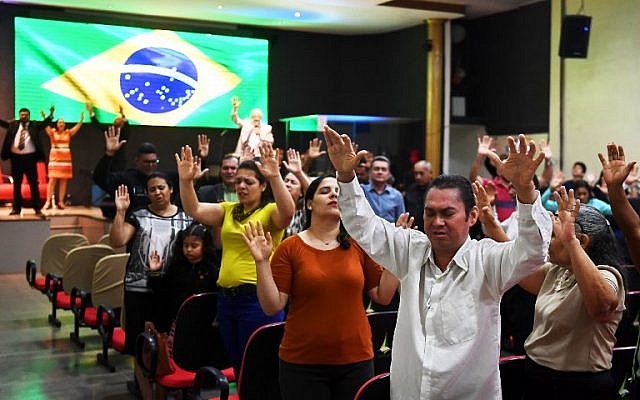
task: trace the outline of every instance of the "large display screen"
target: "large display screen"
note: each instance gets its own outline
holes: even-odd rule
[[[267,120],[268,92],[268,40],[260,39],[187,32],[25,18],[16,17],[15,22],[15,111],[22,107],[30,107],[34,116],[40,110],[55,104],[56,116],[75,122],[88,101],[93,104],[100,121],[106,123],[112,122],[120,107],[131,123],[143,125],[209,127],[235,127],[230,118],[231,98],[237,95],[241,101],[240,116],[248,116],[252,108],[260,108]]]

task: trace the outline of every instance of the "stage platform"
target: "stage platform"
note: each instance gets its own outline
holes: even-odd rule
[[[21,215],[9,215],[12,207],[0,207],[0,243],[2,247],[0,262],[0,274],[9,273],[24,272],[25,264],[28,259],[33,259],[40,263],[40,251],[45,240],[52,234],[66,232],[73,232],[82,233],[89,239],[90,243],[96,243],[103,234],[108,232],[111,223],[103,217],[100,208],[79,206],[69,206],[64,209],[57,209],[43,210],[44,218],[35,215],[33,209],[23,209]]]

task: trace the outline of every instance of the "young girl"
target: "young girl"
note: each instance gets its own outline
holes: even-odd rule
[[[204,225],[197,222],[194,222],[185,229],[179,232],[174,245],[173,257],[163,271],[164,262],[157,250],[151,253],[149,259],[149,284],[160,297],[165,299],[166,305],[164,319],[168,327],[175,318],[182,303],[193,294],[217,291],[216,282],[218,278],[218,268],[214,261],[214,248],[211,230]]]

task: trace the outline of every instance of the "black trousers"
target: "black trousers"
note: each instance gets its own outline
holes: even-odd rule
[[[345,365],[310,365],[292,364],[280,360],[279,378],[280,388],[283,400],[352,400],[360,387],[374,375],[373,361],[369,360]]]
[[[610,371],[594,372],[574,372],[558,371],[542,366],[527,358],[525,362],[525,392],[522,400],[552,400],[557,399],[604,400],[616,400],[616,390]]]
[[[22,208],[23,202],[21,190],[23,175],[26,175],[30,188],[33,209],[39,211],[41,207],[41,200],[39,195],[37,169],[37,165],[38,159],[35,153],[22,155],[14,154],[11,155],[11,174],[13,181],[13,210],[19,212]]]

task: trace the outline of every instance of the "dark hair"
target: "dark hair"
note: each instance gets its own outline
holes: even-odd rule
[[[305,221],[304,230],[309,229],[311,222],[312,214],[312,210],[307,207],[307,204],[312,201],[320,185],[324,179],[331,178],[336,178],[331,175],[321,175],[314,179],[310,184],[305,193],[304,197],[305,217]],[[340,222],[340,227],[337,239],[342,249],[346,249],[350,248],[351,244],[349,240],[348,241],[349,236],[346,230],[341,221]]]
[[[581,204],[580,209],[575,221],[576,229],[576,234],[585,233],[590,239],[589,246],[584,250],[587,254],[596,265],[608,265],[618,269],[622,263],[622,259],[618,251],[616,244],[616,240],[612,232],[609,224],[605,216],[596,209],[590,206]]]
[[[139,156],[143,154],[157,154],[157,151],[156,146],[149,142],[143,142],[138,148],[136,152],[136,156]]]
[[[468,218],[471,211],[476,204],[471,184],[467,178],[460,175],[455,175],[441,175],[432,180],[426,189],[425,200],[430,190],[434,188],[437,189],[455,189],[458,191],[460,198],[464,205],[465,211],[465,216]]]
[[[254,211],[263,207],[268,203],[273,201],[273,198],[270,187],[264,175],[260,171],[257,166],[256,162],[253,160],[245,160],[238,166],[238,170],[243,169],[253,171],[257,180],[258,180],[260,184],[266,184],[266,189],[262,193],[260,202],[258,206],[255,210],[251,210],[251,214]],[[236,221],[241,221],[247,218],[250,214],[244,213],[243,205],[239,203],[234,206],[232,211],[232,215]]]
[[[586,188],[589,194],[589,198],[593,197],[592,194],[592,189],[588,182],[587,182],[584,180],[578,180],[574,182],[574,186],[573,188],[575,193],[579,188]]]
[[[159,178],[165,180],[169,188],[169,189],[173,189],[173,183],[172,181],[166,173],[158,171],[151,173],[147,178],[145,182],[145,186],[147,186],[150,179]]]
[[[184,239],[189,236],[194,236],[201,239],[203,243],[203,247],[202,260],[205,262],[214,262],[216,256],[211,229],[204,225],[194,220],[187,228],[178,232],[174,245],[172,262],[175,263],[188,262],[183,252]]]
[[[586,173],[587,169],[586,164],[580,161],[576,161],[573,165],[573,167],[578,166],[582,167],[583,173]]]
[[[24,107],[23,107],[19,109],[19,113],[24,112],[26,112],[30,114],[30,110],[28,108]]]

